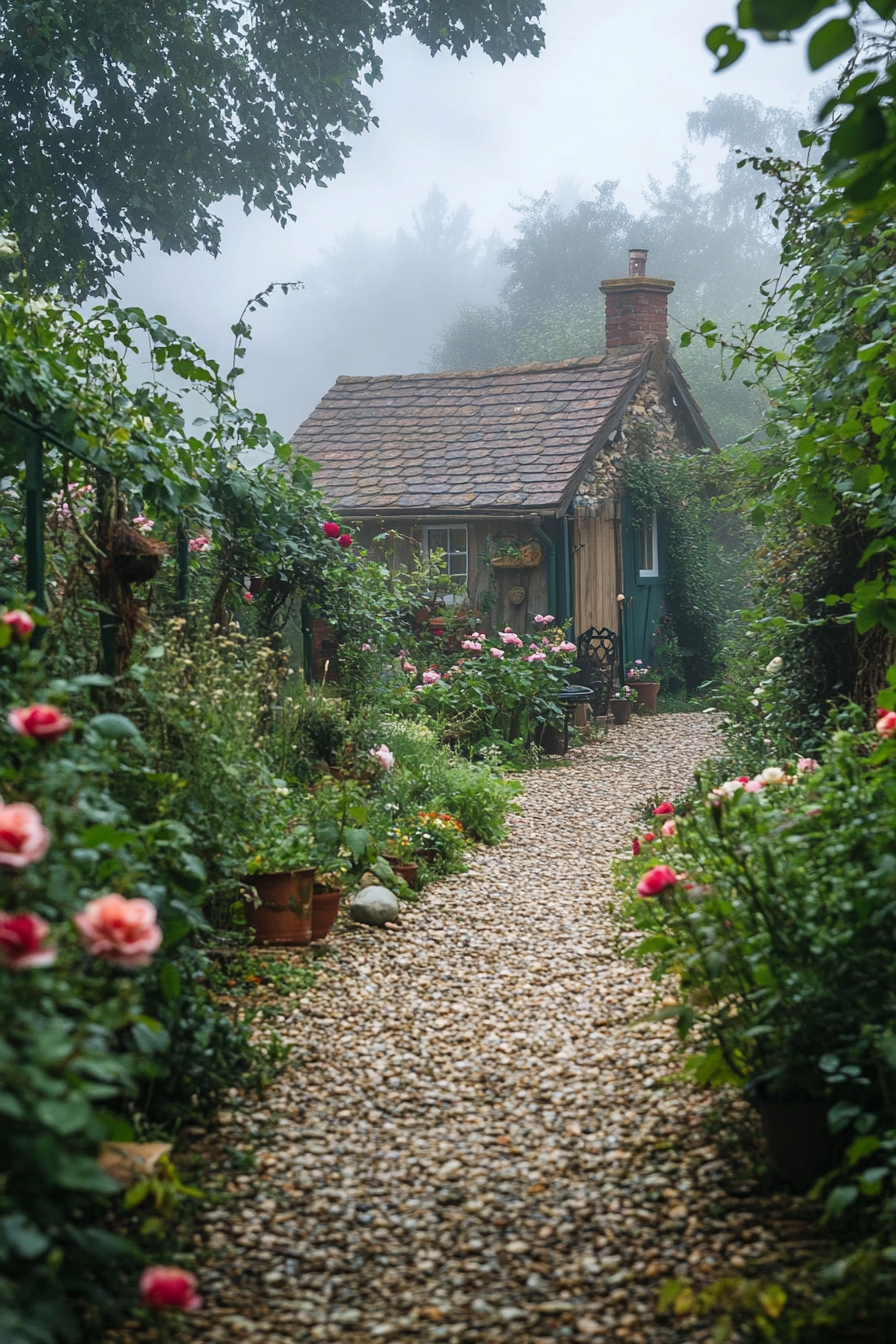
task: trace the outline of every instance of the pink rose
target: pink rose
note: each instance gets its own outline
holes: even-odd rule
[[[13,868],[22,868],[43,858],[47,851],[51,839],[49,831],[43,824],[39,812],[30,803],[18,803],[3,805],[0,799],[0,865]]]
[[[196,1281],[193,1275],[177,1267],[154,1266],[146,1269],[140,1279],[140,1289],[143,1305],[157,1311],[172,1309],[188,1311],[202,1307],[202,1298],[195,1293]]]
[[[9,626],[13,634],[21,640],[27,639],[34,630],[34,622],[29,613],[21,609],[6,611],[0,618],[0,621]]]
[[[395,762],[394,756],[385,744],[381,744],[377,749],[371,749],[369,754],[378,761],[383,769],[388,770],[394,766]]]
[[[87,952],[117,965],[132,967],[148,965],[162,942],[162,929],[158,926],[156,909],[149,901],[142,898],[127,899],[119,893],[111,893],[90,901],[83,911],[73,917]]]
[[[642,897],[652,897],[673,886],[677,883],[678,879],[674,870],[668,866],[660,865],[649,870],[637,885],[637,894]]]
[[[202,534],[195,538],[191,538],[188,543],[188,551],[192,553],[204,553],[208,551],[210,547],[210,538],[206,535]]]
[[[492,647],[489,651],[492,656],[498,659],[504,659],[504,650],[496,647]]]
[[[55,707],[47,704],[34,704],[27,707],[12,708],[7,717],[8,724],[18,733],[45,741],[55,741],[65,734],[72,725],[72,720]]]
[[[751,780],[748,780],[744,787],[744,792],[753,793],[761,791],[765,786],[765,782],[761,777],[757,777]]]
[[[669,819],[661,826],[662,836],[671,837],[676,834],[676,824],[674,820]]]
[[[154,526],[154,521],[149,519],[142,514],[138,514],[132,521],[133,526],[142,533],[147,534],[153,530]]]
[[[534,618],[535,623],[541,625],[551,624],[554,620],[554,616],[547,614],[549,615],[536,615]]]
[[[364,643],[361,647],[361,651],[371,651],[373,646],[369,643]]]
[[[818,762],[812,758],[808,758],[804,757],[799,759],[797,763],[797,772],[801,774],[815,772],[819,767]]]
[[[653,815],[658,816],[674,815],[674,806],[668,801],[663,801],[658,807],[653,810]]]
[[[523,642],[516,633],[509,629],[499,632],[499,637],[505,646],[513,646],[522,647]]]
[[[556,646],[559,651],[568,652],[575,652],[577,647],[576,644],[568,641],[562,641]]]
[[[544,652],[536,651],[526,657],[525,661],[532,663],[540,661],[545,661],[547,656]]]
[[[462,642],[462,648],[469,651],[474,651],[476,652],[481,651],[482,646],[480,642],[470,639]]]
[[[431,685],[441,680],[440,674],[433,669],[427,669],[422,676],[423,685]]]
[[[54,964],[58,950],[52,945],[43,945],[50,931],[48,924],[39,916],[28,913],[14,914],[0,911],[0,963],[13,971],[44,967]]]
[[[884,740],[896,736],[896,711],[887,711],[883,708],[879,708],[877,722],[875,726],[878,733]]]
[[[350,548],[352,544],[352,538],[347,534],[342,534],[337,539],[337,544],[344,549]]]
[[[330,539],[337,539],[341,534],[341,529],[340,525],[329,520],[322,525],[322,530],[325,536]]]

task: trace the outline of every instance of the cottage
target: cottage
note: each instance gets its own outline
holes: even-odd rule
[[[291,440],[297,450],[319,464],[316,482],[342,517],[356,526],[362,545],[387,530],[399,535],[406,554],[412,546],[443,551],[451,577],[489,627],[531,631],[534,615],[548,613],[570,621],[576,634],[593,627],[618,631],[626,659],[648,658],[664,594],[664,530],[662,517],[633,518],[623,482],[624,459],[629,452],[692,453],[714,441],[667,343],[667,298],[675,283],[646,275],[646,250],[631,250],[627,277],[602,282],[606,303],[606,354],[594,357],[515,367],[400,376],[340,377]]]

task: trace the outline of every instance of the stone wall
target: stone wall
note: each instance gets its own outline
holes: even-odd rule
[[[701,445],[668,378],[661,372],[651,369],[645,377],[624,413],[620,428],[621,432],[605,445],[586,472],[578,488],[573,504],[578,516],[598,518],[604,503],[623,494],[624,468],[628,456],[639,456],[646,451],[652,456],[667,458],[677,453],[694,453]]]

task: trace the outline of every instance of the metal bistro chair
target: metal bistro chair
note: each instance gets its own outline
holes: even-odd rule
[[[578,669],[576,680],[579,685],[590,688],[592,692],[591,704],[594,718],[604,718],[605,730],[609,709],[609,702],[613,689],[618,656],[618,634],[610,629],[591,627],[578,637],[576,664]]]

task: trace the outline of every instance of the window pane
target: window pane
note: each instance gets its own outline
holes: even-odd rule
[[[448,533],[447,529],[428,529],[428,550],[430,553],[436,550],[448,550]]]
[[[466,553],[459,554],[455,553],[449,557],[449,573],[453,576],[465,576],[467,572],[467,560]]]
[[[450,531],[450,547],[451,551],[466,552],[467,547],[466,530],[462,528],[458,529],[452,528]]]

